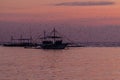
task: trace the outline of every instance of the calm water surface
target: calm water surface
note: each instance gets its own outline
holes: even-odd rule
[[[0,47],[0,80],[120,80],[120,48],[109,47],[109,48],[104,47],[100,48],[94,47],[95,48],[90,47],[86,48],[72,48],[64,50],[47,50],[33,49],[15,48],[4,47]]]

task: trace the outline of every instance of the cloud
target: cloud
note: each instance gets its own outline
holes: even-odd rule
[[[116,3],[114,2],[110,1],[112,2],[108,1],[100,1],[98,2],[90,1],[88,2],[68,2],[53,4],[56,6],[99,6],[110,5],[114,5]]]

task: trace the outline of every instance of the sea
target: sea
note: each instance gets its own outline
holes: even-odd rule
[[[63,50],[52,50],[34,49],[28,49],[17,47],[2,47],[1,45],[0,50],[0,80],[120,80],[120,47],[75,47],[67,48]]]

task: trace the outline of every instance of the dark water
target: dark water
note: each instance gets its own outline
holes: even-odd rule
[[[88,47],[120,47],[120,42],[79,42],[81,43],[77,43],[75,44],[82,45]]]
[[[64,50],[49,50],[33,49],[15,48],[4,47],[0,47],[0,80],[120,80],[120,49],[118,46],[117,48],[113,47],[97,47],[71,48]]]

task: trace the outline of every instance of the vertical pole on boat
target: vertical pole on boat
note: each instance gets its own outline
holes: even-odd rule
[[[53,37],[54,41],[55,44],[55,35],[56,37],[55,30],[56,32],[55,27],[53,31],[54,35],[54,39]]]
[[[23,42],[22,37],[22,33],[20,36],[20,41],[21,39],[20,43],[22,44]]]
[[[30,32],[29,30],[30,34],[30,40],[28,42],[29,44],[32,43],[32,36],[31,29],[31,25],[29,28]]]
[[[11,36],[11,43],[13,43],[13,36]]]
[[[43,37],[45,40],[46,36],[46,31],[44,29],[44,37]]]

